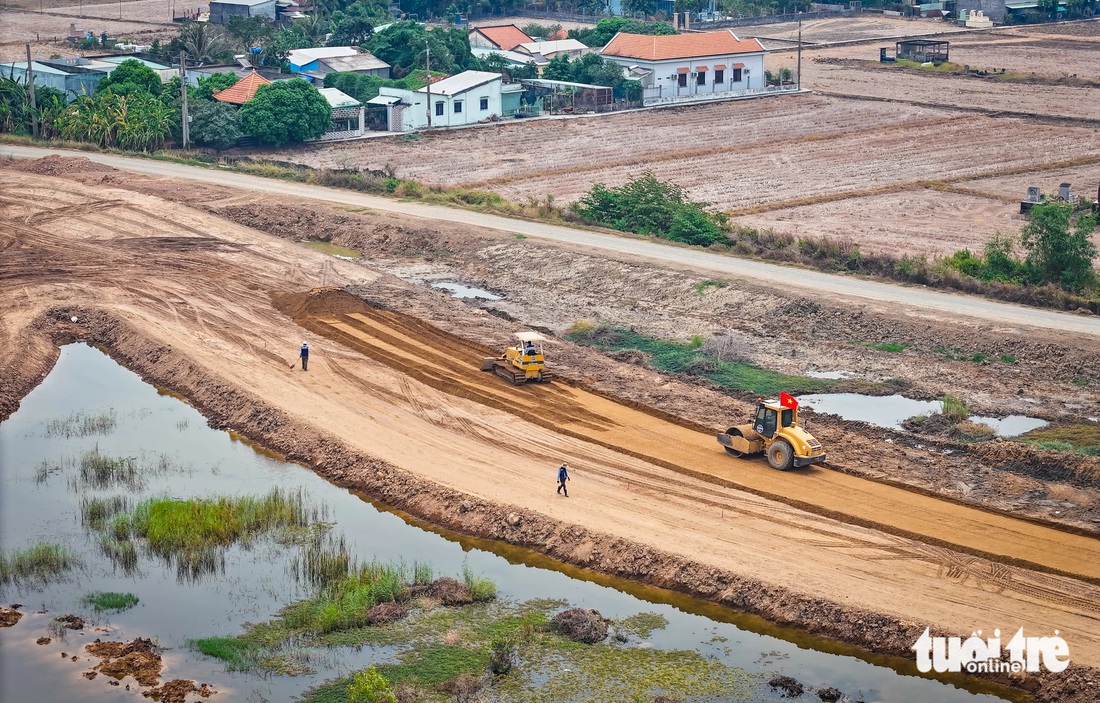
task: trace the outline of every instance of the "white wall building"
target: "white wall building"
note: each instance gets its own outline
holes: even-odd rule
[[[642,81],[646,104],[670,100],[730,96],[750,91],[762,91],[765,86],[764,57],[766,51],[757,39],[740,40],[730,29],[712,32],[660,36],[617,33],[600,52],[605,58],[621,65],[630,77]]]
[[[428,128],[430,111],[430,127],[451,127],[477,123],[493,116],[502,116],[501,96],[502,74],[477,71],[467,71],[439,81],[415,91],[386,87],[380,87],[378,96],[368,101],[371,105],[387,105],[389,131],[404,132]]]

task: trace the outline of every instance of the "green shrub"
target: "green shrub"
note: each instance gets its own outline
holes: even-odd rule
[[[389,683],[375,667],[371,667],[354,675],[352,681],[347,690],[348,699],[349,703],[396,703],[396,699]]]
[[[958,397],[950,395],[945,395],[941,400],[941,414],[951,419],[958,421],[966,421],[969,417],[969,412],[964,401]]]
[[[573,212],[584,220],[623,231],[653,236],[689,244],[707,246],[727,239],[719,224],[717,216],[706,211],[703,205],[689,200],[682,188],[674,184],[658,180],[652,173],[648,171],[619,188],[609,188],[600,183],[595,184],[573,207]]]
[[[999,358],[1002,361],[1006,363],[1017,363],[1017,358],[1015,355],[1007,354],[1001,354]]]

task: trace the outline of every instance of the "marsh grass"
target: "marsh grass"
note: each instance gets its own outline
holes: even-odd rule
[[[945,395],[941,400],[941,414],[957,422],[967,421],[970,414],[965,402],[959,397],[951,395]]]
[[[97,435],[108,435],[115,429],[117,422],[116,412],[112,409],[103,411],[91,412],[76,412],[65,418],[51,420],[46,427],[45,436],[70,438]]]
[[[82,496],[80,505],[82,525],[90,529],[98,531],[102,530],[115,515],[126,512],[130,509],[130,500],[124,496],[117,495],[103,498]]]
[[[265,654],[262,648],[236,637],[217,636],[188,641],[191,648],[204,654],[222,660],[225,664],[227,671],[248,671],[257,667]]]
[[[785,375],[744,362],[722,360],[688,344],[659,340],[639,333],[631,329],[581,326],[577,322],[566,336],[570,341],[610,351],[636,349],[649,355],[651,365],[663,371],[702,377],[718,385],[734,390],[747,391],[760,395],[775,395],[782,391],[793,393],[811,393],[827,391],[834,383],[828,380]]]
[[[107,592],[100,592],[96,591],[85,595],[82,600],[83,604],[91,606],[96,612],[111,611],[115,611],[120,612],[133,607],[139,602],[139,598],[135,595],[131,593]]]
[[[181,499],[165,498],[151,498],[140,503],[131,511],[115,515],[103,528],[104,536],[118,542],[128,542],[136,538],[144,539],[148,552],[176,566],[178,579],[194,580],[208,573],[217,572],[224,568],[224,552],[230,545],[238,544],[249,545],[260,537],[291,528],[305,528],[317,515],[317,511],[307,508],[303,492],[289,493],[276,489],[264,496],[256,496]]]
[[[43,585],[80,564],[79,559],[68,549],[58,544],[50,543],[39,543],[24,550],[18,550],[8,553],[0,552],[0,584],[13,583],[19,585]]]
[[[1094,423],[1074,423],[1069,424],[1043,428],[1026,433],[1017,439],[1033,444],[1043,449],[1062,451],[1072,451],[1083,454],[1095,456],[1100,456],[1100,424]]]
[[[463,566],[463,579],[470,597],[476,602],[483,602],[495,599],[497,595],[497,589],[495,583],[487,578],[479,576],[473,573],[467,562]]]
[[[84,454],[80,461],[78,476],[73,487],[84,487],[100,489],[123,486],[131,490],[137,490],[143,487],[144,481],[138,468],[136,459],[132,457],[120,458],[113,457],[100,453],[98,446]]]
[[[373,665],[389,689],[406,693],[400,700],[439,700],[438,692],[447,692],[452,700],[521,700],[531,703],[546,703],[570,700],[616,701],[650,701],[660,694],[675,700],[752,700],[753,681],[747,672],[689,650],[664,650],[626,645],[613,639],[589,646],[575,642],[549,631],[549,615],[563,604],[535,601],[524,603],[498,603],[427,612],[409,620],[370,629],[388,630],[396,637],[379,642],[400,647],[395,660]],[[305,703],[333,703],[346,700],[355,674],[327,682],[305,693]],[[647,634],[668,624],[662,616],[644,613],[625,620],[617,629]],[[457,690],[467,690],[463,682],[484,681],[487,673],[493,674],[493,692],[487,699],[484,691],[471,697],[457,697]]]
[[[404,602],[409,600],[410,593],[407,587],[406,569],[403,565],[373,562],[360,566],[351,565],[351,571],[341,578],[329,581],[311,598],[289,606],[282,613],[283,622],[289,629],[325,633],[362,627],[368,625],[368,612],[377,604],[387,602]]]
[[[120,540],[110,534],[101,534],[98,545],[101,553],[110,560],[114,567],[126,575],[133,575],[138,573],[138,555],[136,547],[133,542],[127,539]]]

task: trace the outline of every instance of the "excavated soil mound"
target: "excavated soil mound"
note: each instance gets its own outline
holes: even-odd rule
[[[590,644],[602,641],[607,637],[609,628],[609,620],[605,619],[599,612],[593,609],[570,608],[554,616],[550,624],[553,630],[575,641]]]
[[[1100,487],[1100,457],[1081,455],[1068,452],[1046,450],[1015,442],[992,441],[973,445],[969,451],[984,463],[998,466],[1003,469],[1045,481],[1065,482],[1084,487]]]
[[[143,691],[142,696],[163,703],[185,703],[188,694],[195,693],[204,698],[210,697],[214,692],[206,683],[198,687],[193,680],[173,679],[158,687]]]
[[[373,625],[385,624],[405,618],[408,614],[408,609],[401,605],[396,603],[381,603],[373,607],[368,611],[367,618],[368,624]]]
[[[98,639],[93,643],[85,646],[86,653],[104,660],[94,668],[102,674],[118,679],[130,676],[134,678],[143,686],[156,686],[162,666],[162,660],[151,640],[146,638],[137,638],[128,643],[114,642],[104,642]]]
[[[449,577],[442,577],[433,582],[429,590],[430,595],[438,600],[445,605],[464,605],[474,602],[465,584]]]
[[[64,628],[75,630],[81,630],[84,628],[85,624],[84,620],[78,616],[70,614],[57,617],[56,621],[62,624]]]
[[[791,677],[785,676],[775,676],[767,683],[770,687],[780,692],[783,697],[789,697],[794,698],[802,695],[804,691],[803,685]]]
[[[117,172],[117,169],[110,166],[98,163],[84,157],[67,157],[52,155],[36,160],[20,161],[6,167],[14,170],[42,175],[67,177],[79,174]]]
[[[14,609],[4,608],[0,608],[0,627],[10,627],[16,625],[23,616],[23,614]]]

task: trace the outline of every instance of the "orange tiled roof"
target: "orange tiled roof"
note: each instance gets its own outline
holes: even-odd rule
[[[254,72],[229,87],[212,95],[215,100],[238,105],[243,105],[252,99],[259,87],[270,84],[271,81]]]
[[[564,29],[560,29],[546,38],[547,41],[553,41],[564,40],[569,38],[568,32]]]
[[[655,61],[674,59],[684,59],[745,53],[761,52],[765,50],[756,39],[739,40],[730,30],[712,32],[672,35],[641,35],[622,33],[616,34],[600,53],[604,55]]]
[[[520,44],[534,41],[531,37],[527,35],[514,24],[478,27],[474,28],[486,37],[504,51],[510,51]]]

